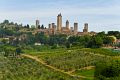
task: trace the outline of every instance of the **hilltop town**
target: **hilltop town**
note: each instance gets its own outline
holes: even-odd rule
[[[78,23],[74,22],[73,27],[70,26],[69,20],[66,20],[66,23],[65,28],[62,21],[62,15],[58,13],[57,20],[56,19],[57,23],[58,24],[52,23],[47,26],[41,25],[40,21],[36,19],[36,24],[35,26],[31,26],[28,24],[24,26],[21,24],[7,21],[9,20],[4,20],[0,25],[0,61],[1,59],[0,66],[0,80],[5,80],[9,79],[14,80],[29,80],[27,79],[34,80],[87,80],[94,80],[94,78],[98,79],[99,80],[103,80],[103,77],[108,80],[108,76],[113,76],[109,78],[113,80],[118,80],[120,72],[120,68],[118,67],[120,63],[119,61],[120,57],[120,32],[118,31],[108,31],[107,33],[103,32],[105,31],[96,33],[97,32],[89,32],[89,28],[88,23],[84,23],[84,28],[82,32],[79,32],[78,27],[79,29]],[[106,72],[111,72],[111,74],[110,74]],[[112,74],[114,73],[119,73],[117,74]],[[103,72],[105,72],[104,76]],[[102,66],[103,68],[100,67]]]
[[[72,27],[68,24],[70,24],[68,19],[67,21],[66,19],[66,24],[64,28],[62,22],[63,24],[62,20],[63,22],[62,18],[62,14],[60,14],[62,13],[58,14],[57,19],[57,25],[54,23],[49,24],[48,27],[49,28],[41,29],[40,28],[40,21],[38,20],[36,20],[36,28],[38,28],[36,32],[43,32],[47,35],[55,34],[59,34],[72,35],[80,35],[78,36],[85,35],[94,35],[97,33],[93,32],[88,32],[88,23],[85,23],[84,26],[83,32],[79,32],[78,29],[79,28],[78,23],[75,22],[74,25],[74,27]]]
[[[30,26],[29,24],[25,25],[19,24],[12,22],[7,21],[9,20],[4,20],[4,22],[0,24],[0,43],[4,43],[6,42],[8,43],[17,45],[17,43],[15,42],[17,42],[21,45],[20,43],[24,43],[24,42],[26,43],[38,45],[44,44],[48,44],[51,43],[52,40],[48,40],[50,39],[49,38],[51,39],[51,36],[55,36],[53,37],[56,38],[58,36],[59,39],[64,41],[64,44],[68,42],[66,42],[67,38],[69,40],[72,37],[76,36],[76,38],[80,36],[84,36],[83,37],[87,36],[91,37],[92,40],[92,37],[100,35],[98,36],[101,38],[102,38],[102,43],[97,45],[102,46],[104,45],[104,47],[113,47],[111,44],[115,44],[119,45],[120,41],[120,36],[119,38],[120,32],[118,31],[108,31],[107,35],[105,32],[101,32],[97,33],[92,31],[93,32],[89,32],[89,28],[88,23],[86,23],[84,24],[84,28],[82,32],[79,32],[79,27],[77,22],[74,22],[73,27],[70,26],[69,20],[66,20],[66,24],[64,28],[62,17],[62,14],[61,13],[59,14],[58,15],[56,20],[57,24],[53,23],[48,24],[48,26],[44,26],[42,23],[42,26],[39,20],[36,20],[35,25]],[[59,40],[56,39],[54,41],[54,38],[52,44],[52,45],[56,44],[56,40],[57,40],[58,45],[59,44]],[[87,43],[86,41],[87,47],[89,42],[89,41],[91,39],[88,39]],[[104,40],[107,40],[107,38],[109,42],[108,41],[108,43]],[[105,37],[101,37],[101,35],[105,36]],[[111,38],[113,38],[110,41],[109,40]],[[65,37],[66,35],[67,37],[66,39]],[[111,37],[109,39],[107,37]],[[71,42],[68,43],[71,44]],[[48,35],[49,37],[47,37]],[[107,46],[105,45],[107,44]],[[63,37],[65,38],[62,38]]]

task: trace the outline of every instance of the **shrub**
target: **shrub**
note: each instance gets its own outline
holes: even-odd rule
[[[95,78],[98,80],[107,80],[105,79],[112,80],[118,80],[116,79],[120,78],[120,61],[119,60],[115,60],[111,61],[112,60],[104,62],[103,62],[96,64],[95,74]]]

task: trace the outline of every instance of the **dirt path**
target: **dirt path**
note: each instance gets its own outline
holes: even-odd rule
[[[66,74],[73,77],[77,77],[81,78],[88,79],[87,77],[83,76],[73,75],[68,72],[64,72],[64,71],[56,68],[52,66],[48,65],[43,61],[42,60],[37,58],[37,57],[26,54],[22,54],[22,56],[32,59],[36,61],[49,68],[62,73],[65,74]]]

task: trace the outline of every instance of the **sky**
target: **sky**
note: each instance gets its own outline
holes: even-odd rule
[[[116,31],[120,31],[120,0],[0,0],[0,22],[2,22],[6,19],[11,21],[16,22],[20,24],[27,25],[25,24],[35,25],[35,21],[36,19],[40,20],[40,24],[42,25],[43,23],[46,27],[50,23],[56,23],[57,17],[58,14],[61,13],[63,17],[63,26],[65,26],[66,19],[67,20],[69,20],[71,28],[72,27],[73,27],[74,22],[78,22],[79,24],[79,31],[82,31],[84,26],[84,23],[89,23],[89,31],[94,31],[98,32],[103,31],[112,31],[112,30]]]

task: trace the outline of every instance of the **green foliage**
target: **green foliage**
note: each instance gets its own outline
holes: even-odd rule
[[[70,48],[71,46],[72,45],[68,42],[66,42],[66,46],[65,44],[66,48]]]
[[[23,53],[22,52],[21,48],[17,48],[12,46],[6,45],[0,45],[0,53],[4,53],[2,54],[6,57],[16,57],[21,54],[19,53]]]
[[[10,41],[7,39],[2,39],[2,41],[0,41],[4,44],[6,44]]]
[[[22,53],[22,49],[19,47],[17,48],[16,49],[16,54],[19,55]]]
[[[99,36],[93,36],[89,42],[87,46],[89,48],[98,48],[102,47],[103,43],[103,41],[101,37]]]
[[[105,37],[104,40],[103,44],[104,43],[106,45],[111,45],[113,42],[113,38],[109,37]]]
[[[58,34],[60,35],[50,35],[48,40],[48,44],[51,46],[56,45],[54,44],[61,45],[65,45],[67,40],[67,38],[66,40],[67,36],[62,34]]]
[[[120,55],[120,51],[115,51],[111,49],[98,48],[93,49],[87,48],[83,48],[85,49],[80,49],[81,51],[90,52],[95,54],[99,54],[109,56],[119,56]]]
[[[35,39],[37,43],[38,42],[42,44],[47,44],[47,40],[48,40],[47,36],[43,33],[38,33],[35,35]]]
[[[90,42],[91,37],[89,36],[71,36],[68,38],[68,42],[72,44],[72,46],[87,47],[89,40]]]
[[[42,65],[35,61],[27,58],[22,57],[16,58],[4,58],[4,57],[0,55],[0,62],[1,60],[0,64],[3,64],[1,65],[0,66],[0,80],[83,80],[81,79],[76,77],[72,77],[68,75],[64,74],[60,72],[57,72],[44,66],[45,65]]]
[[[96,55],[93,54],[95,53],[85,52],[87,51],[75,50],[62,50],[58,49],[58,51],[54,50],[54,52],[50,52],[50,50],[48,54],[47,51],[45,55],[45,53],[43,54],[35,54],[33,55],[41,56],[43,56],[39,58],[41,58],[48,64],[53,66],[59,69],[66,71],[70,71],[78,69],[89,66],[93,66],[97,63],[95,62],[100,62],[98,61],[109,59],[109,57],[102,56]]]
[[[4,20],[3,23],[5,24],[9,24],[9,20]]]
[[[53,49],[57,49],[58,46],[55,44],[50,48]]]
[[[120,38],[120,32],[118,31],[108,31],[108,35],[110,36],[114,36],[118,38],[119,40]]]
[[[27,37],[26,40],[25,38],[23,42],[27,45],[33,45],[35,42],[35,38],[32,34],[31,32],[29,33],[27,33]]]
[[[112,60],[114,61],[104,61],[103,63],[103,61],[97,64],[96,63],[95,74],[95,78],[98,80],[107,80],[105,79],[110,80],[119,80],[116,78],[120,78],[120,61],[116,60]]]
[[[11,30],[0,28],[0,37],[12,36],[16,33],[12,30]]]
[[[89,70],[85,69],[81,69],[83,70],[77,70],[72,74],[75,74],[88,77],[90,80],[94,80],[94,74],[95,70],[93,69],[87,69]]]

